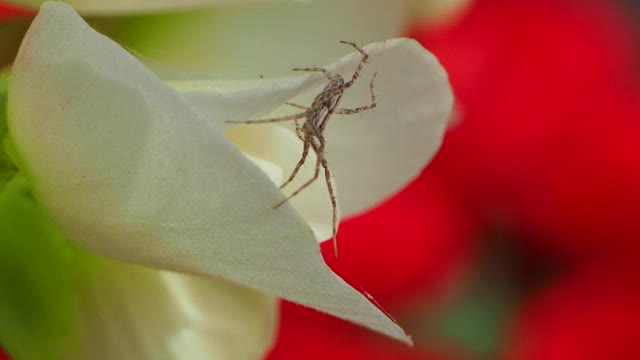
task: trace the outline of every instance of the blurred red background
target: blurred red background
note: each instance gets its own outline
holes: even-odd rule
[[[340,260],[334,259],[330,241],[321,245],[327,263],[356,288],[366,290],[414,336],[416,347],[407,347],[347,323],[286,302],[282,304],[281,330],[276,344],[268,359],[500,359],[515,360],[640,359],[640,284],[640,121],[638,2],[594,0],[476,0],[462,16],[446,24],[414,23],[406,32],[438,56],[449,73],[456,96],[456,118],[435,161],[408,188],[370,212],[344,222],[340,229]],[[24,12],[0,3],[0,19],[25,16]]]
[[[0,2],[0,20],[11,20],[31,16],[33,12],[17,6]]]
[[[372,212],[345,222],[341,228],[341,260],[332,259],[329,243],[323,244],[328,263],[354,285],[364,287],[412,333],[417,346],[410,350],[354,327],[291,304],[284,304],[281,336],[269,359],[331,358],[394,359],[507,359],[511,360],[640,359],[639,335],[634,330],[640,323],[640,299],[637,273],[640,250],[640,111],[638,44],[638,17],[620,1],[566,1],[478,0],[457,21],[438,26],[417,22],[406,32],[438,56],[449,73],[456,96],[457,116],[436,159],[411,186]]]

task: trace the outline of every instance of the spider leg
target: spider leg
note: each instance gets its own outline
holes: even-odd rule
[[[299,139],[304,142],[305,139],[304,139],[302,127],[298,121],[298,119],[295,119],[294,121],[296,129],[296,134]]]
[[[317,67],[312,67],[310,68],[296,68],[292,69],[292,71],[296,71],[313,72],[321,72],[331,81],[335,80],[334,79],[334,78],[326,69]]]
[[[298,108],[304,110],[309,110],[310,108],[306,106],[294,103],[288,102],[285,103],[285,104],[290,106]]]
[[[355,71],[353,75],[352,74],[352,79],[344,84],[343,88],[348,88],[352,86],[355,82],[359,76],[362,69],[364,65],[367,61],[369,56],[365,51],[356,44],[352,42],[342,41],[339,42],[345,44],[346,44],[351,46],[357,50],[363,57]]]
[[[307,158],[310,146],[309,142],[304,142],[302,155],[299,161],[289,177],[279,188],[282,189],[291,183],[294,179],[298,173],[300,169],[305,162]]]
[[[370,84],[371,104],[353,109],[346,109],[340,108],[335,110],[335,114],[343,114],[348,115],[362,112],[368,110],[373,109],[377,107],[376,97],[374,93],[374,82],[377,75],[377,71],[372,77]]]
[[[292,115],[274,118],[254,120],[226,120],[225,123],[244,124],[270,123],[286,121],[295,120],[305,117],[309,114],[307,111]]]
[[[332,231],[334,254],[336,258],[338,258],[337,235],[337,225],[338,221],[337,208],[337,202],[334,190],[330,179],[331,175],[326,159],[323,157],[319,157],[319,160],[324,170],[326,182],[332,205],[333,211],[333,233]]]
[[[336,109],[335,113],[337,114],[348,115],[360,113],[374,108],[378,105],[374,103],[374,104],[369,105],[352,109],[340,108],[342,109]]]
[[[319,175],[321,164],[320,160],[321,156],[319,153],[317,158],[315,171],[313,177],[301,186],[290,195],[280,202],[273,207],[275,209],[279,207],[301,192],[303,190],[310,185],[315,181],[316,181],[319,176]],[[316,149],[315,145],[314,147],[314,151]]]

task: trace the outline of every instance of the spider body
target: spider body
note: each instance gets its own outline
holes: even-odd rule
[[[316,96],[310,108],[311,109],[307,123],[312,123],[321,133],[326,126],[328,120],[335,110],[343,95],[344,79],[339,75],[334,75],[334,79],[329,82],[324,88],[321,93]]]
[[[339,103],[346,89],[350,88],[358,78],[361,71],[368,58],[368,54],[354,43],[342,41],[340,42],[354,47],[363,57],[349,81],[345,81],[343,77],[337,74],[332,74],[324,68],[295,68],[293,71],[321,72],[326,76],[329,82],[315,98],[309,107],[293,103],[285,103],[305,111],[295,114],[276,118],[253,120],[231,120],[226,122],[230,123],[245,124],[271,123],[289,121],[295,121],[296,134],[303,144],[302,154],[300,159],[290,176],[280,187],[281,190],[292,182],[307,159],[310,149],[316,154],[316,162],[314,176],[279,203],[273,207],[278,208],[317,180],[320,174],[321,167],[324,171],[325,179],[333,209],[333,237],[334,253],[337,259],[337,225],[338,221],[336,196],[331,181],[331,173],[324,154],[326,141],[324,135],[324,131],[332,115],[336,113],[347,115],[360,113],[377,107],[374,91],[374,81],[377,73],[374,73],[370,83],[371,104],[353,109],[338,108]],[[306,119],[303,124],[299,124],[299,119]]]

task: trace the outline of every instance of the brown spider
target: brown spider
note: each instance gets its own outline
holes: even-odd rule
[[[326,69],[317,67],[309,68],[294,68],[293,71],[321,72],[328,78],[329,82],[315,98],[310,107],[288,102],[286,104],[305,111],[296,114],[275,118],[252,120],[232,120],[224,122],[240,124],[258,124],[288,121],[294,121],[296,126],[296,134],[303,143],[303,149],[301,158],[290,176],[280,187],[281,190],[294,180],[301,167],[305,163],[310,147],[316,152],[317,159],[314,176],[302,185],[289,196],[274,206],[274,209],[279,207],[298,194],[315,181],[319,176],[321,166],[324,170],[325,178],[333,209],[333,238],[334,254],[337,259],[337,206],[335,194],[330,180],[331,174],[324,155],[325,145],[324,131],[331,115],[335,113],[349,115],[376,108],[376,98],[374,92],[374,82],[377,72],[372,77],[370,85],[371,104],[353,109],[337,108],[345,90],[353,86],[368,58],[368,54],[353,42],[339,41],[355,48],[363,57],[349,81],[345,82],[344,78],[337,74],[331,74]],[[297,121],[302,118],[307,119],[302,125]]]

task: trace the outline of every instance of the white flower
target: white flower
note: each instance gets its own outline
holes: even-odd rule
[[[195,78],[207,77],[232,79],[280,76],[289,73],[291,68],[306,65],[327,63],[344,54],[346,49],[335,44],[343,39],[365,44],[399,36],[405,32],[412,12],[411,6],[414,0],[320,0],[75,0],[65,1],[84,16],[89,16],[88,22],[135,54],[145,64],[165,79],[180,79],[198,74]],[[36,8],[45,0],[11,0],[22,5]]]
[[[199,277],[171,274],[163,278],[163,286],[189,286],[197,296],[190,297],[191,304],[210,319],[234,306],[216,306],[205,301],[209,280],[224,284],[221,279],[250,288],[228,293],[269,294],[309,306],[410,343],[410,339],[398,325],[335,274],[324,263],[316,243],[329,237],[331,224],[331,210],[326,189],[321,181],[284,207],[272,209],[283,197],[276,183],[289,173],[299,157],[301,145],[289,127],[244,125],[229,130],[224,120],[269,116],[291,109],[279,109],[286,100],[307,103],[327,81],[321,74],[296,74],[290,78],[235,82],[195,82],[167,85],[118,45],[90,28],[67,4],[45,2],[25,38],[15,62],[10,80],[8,107],[10,135],[17,149],[19,169],[29,178],[36,199],[67,237],[91,251],[117,260]],[[371,57],[358,86],[346,91],[342,107],[354,107],[368,103],[368,80],[374,71],[379,72],[376,89],[381,101],[377,109],[362,115],[332,118],[326,133],[328,162],[333,171],[343,217],[363,211],[394,193],[419,173],[438,149],[453,101],[446,74],[435,58],[412,39],[394,39],[364,47]],[[350,76],[361,58],[357,52],[325,67],[335,73]],[[194,335],[185,330],[175,341],[192,341]]]
[[[165,11],[169,10],[174,11],[182,9],[195,9],[210,6],[242,5],[260,3],[273,3],[274,0],[174,0],[111,0],[107,1],[103,0],[69,0],[65,2],[81,13],[88,15],[121,14],[121,13],[128,14],[139,12],[145,13]],[[38,7],[47,0],[12,0],[11,2],[18,3],[24,6]],[[276,2],[287,0],[276,0]]]
[[[399,36],[405,33],[411,21],[417,18],[437,24],[451,21],[469,7],[470,0],[218,0],[70,0],[65,1],[83,15],[90,16],[89,22],[132,51],[148,66],[165,78],[182,78],[197,71],[200,77],[208,76],[227,79],[254,78],[261,74],[267,77],[286,75],[291,68],[306,65],[327,63],[344,53],[344,48],[335,45],[338,40],[345,40],[368,43]],[[36,8],[45,0],[11,0],[22,5]]]

